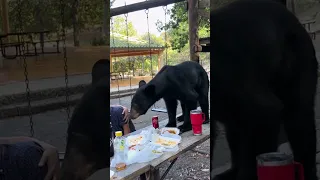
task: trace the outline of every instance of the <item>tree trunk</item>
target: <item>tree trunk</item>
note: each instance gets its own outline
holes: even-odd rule
[[[108,18],[109,12],[108,13],[109,8],[108,7],[110,4],[110,0],[105,0],[104,3],[104,11],[103,26],[103,32],[104,36],[107,36],[109,33],[109,29],[111,29],[107,26],[110,24],[106,22],[111,18]]]
[[[74,46],[78,47],[80,45],[79,38],[79,33],[78,18],[78,12],[79,0],[74,0],[73,7],[72,6],[73,12],[73,32]]]

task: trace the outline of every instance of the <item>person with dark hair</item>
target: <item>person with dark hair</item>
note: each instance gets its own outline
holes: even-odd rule
[[[96,84],[101,78],[105,77],[107,79],[111,79],[106,77],[110,77],[110,60],[106,59],[99,59],[94,65],[92,69],[92,84]]]
[[[58,149],[51,145],[33,138],[27,137],[0,137],[0,179],[3,180],[59,180],[60,167],[58,153]]]

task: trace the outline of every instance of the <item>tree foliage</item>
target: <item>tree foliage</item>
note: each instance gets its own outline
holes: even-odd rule
[[[188,14],[186,4],[185,2],[180,2],[174,4],[172,9],[168,12],[166,12],[168,17],[169,14],[171,20],[165,24],[162,22],[158,20],[157,23],[158,30],[161,31],[166,30],[170,37],[170,44],[173,50],[176,50],[181,51],[189,41],[189,35]],[[209,37],[209,33],[210,25],[208,19],[201,17],[199,19],[199,32],[198,32],[200,37]]]
[[[125,36],[127,36],[127,32],[128,34],[128,36],[136,36],[137,34],[137,32],[133,25],[133,23],[129,21],[126,24],[125,18],[124,18],[120,16],[117,16],[113,18],[113,24],[111,24],[111,31],[115,32],[116,33],[121,34]],[[128,29],[128,33],[127,31]]]
[[[67,29],[72,28],[72,18],[73,14],[72,7],[76,0],[62,0],[63,4],[61,5],[59,0],[14,0],[8,1],[9,11],[9,15],[10,27],[11,31],[15,32],[20,30],[21,23],[22,21],[22,31],[32,31],[45,29],[53,31],[59,31],[61,24],[62,17],[61,14],[62,6],[64,9],[64,21]],[[101,25],[103,20],[103,7],[101,4],[101,0],[80,0],[78,8],[78,25],[80,29],[84,29],[88,27],[92,27],[96,25]],[[19,21],[19,10],[21,13],[21,18]]]

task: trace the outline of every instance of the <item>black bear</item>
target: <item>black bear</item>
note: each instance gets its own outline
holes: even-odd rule
[[[80,102],[76,107],[72,115],[70,123],[67,132],[68,135],[65,158],[62,165],[61,173],[61,180],[85,180],[96,171],[103,168],[109,167],[110,164],[109,159],[109,141],[110,135],[109,131],[110,117],[109,113],[110,105],[110,88],[109,77],[110,71],[109,60],[105,59],[97,62],[93,68],[92,72],[93,80],[92,85],[89,89],[83,96]]]
[[[277,140],[281,122],[283,125],[292,149],[295,161],[302,163],[304,170],[305,180],[317,180],[316,173],[316,141],[315,114],[314,110],[317,81],[318,64],[313,43],[307,32],[296,17],[281,4],[277,2],[268,0],[243,0],[234,2],[219,9],[211,11],[210,22],[212,26],[210,30],[211,46],[211,71],[212,77],[210,82],[211,110],[212,118],[224,125],[231,154],[232,165],[230,169],[216,176],[214,180],[257,180],[256,169],[256,156],[263,153],[276,152],[278,144]],[[211,137],[211,155],[213,155],[215,137]],[[215,135],[215,129],[211,127],[211,134]],[[211,158],[211,170],[214,159]],[[215,121],[211,124],[214,128]]]
[[[209,82],[207,73],[199,63],[191,61],[186,61],[174,66],[165,65],[150,82],[144,85],[140,82],[141,87],[136,92],[132,99],[130,112],[132,119],[136,119],[141,115],[145,114],[150,107],[157,101],[163,98],[165,102],[168,113],[169,121],[166,127],[177,127],[176,117],[177,100],[180,100],[183,113],[184,121],[183,125],[179,126],[180,131],[183,132],[188,131],[192,129],[190,119],[190,111],[197,108],[197,102],[199,102],[200,106],[206,117],[205,123],[209,123],[209,103],[208,98]]]

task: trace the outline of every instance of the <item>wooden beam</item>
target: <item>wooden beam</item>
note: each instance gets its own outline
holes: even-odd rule
[[[5,34],[8,34],[10,32],[9,23],[8,7],[8,3],[7,0],[0,0],[1,2],[1,11],[2,21],[2,25],[3,29],[2,29]]]
[[[110,11],[110,15],[111,17],[136,11],[143,10],[147,9],[161,6],[165,6],[169,4],[185,1],[186,0],[148,0],[150,1],[146,1],[132,4],[125,6],[114,8],[113,7]]]
[[[211,8],[210,7],[210,1],[208,0],[199,0],[199,9]]]
[[[117,54],[115,53],[130,52],[150,52],[150,49],[144,48],[146,49],[131,49],[128,51],[129,50],[126,48],[121,49],[111,50],[112,53]],[[164,49],[151,49],[151,52],[155,51],[156,52],[160,51],[164,51]]]
[[[112,55],[110,53],[110,72],[113,72],[112,57]]]
[[[128,52],[130,53],[126,52],[122,52],[124,53],[117,53],[115,54],[111,53],[112,57],[120,57],[133,56],[137,56],[150,55],[150,52]],[[151,52],[151,55],[154,55],[159,53],[159,51],[155,51]]]
[[[189,34],[190,52],[190,60],[195,61],[199,63],[199,55],[197,52],[197,48],[199,47],[198,28],[199,24],[198,19],[198,0],[188,0],[188,12],[189,30]]]
[[[199,16],[204,17],[208,19],[210,19],[210,11],[208,11],[205,9],[199,9],[198,14],[199,12]]]

